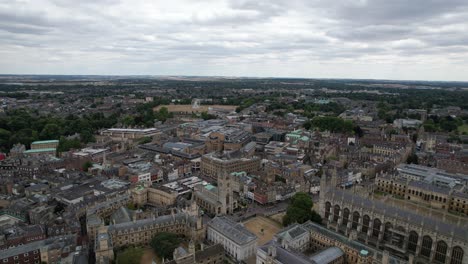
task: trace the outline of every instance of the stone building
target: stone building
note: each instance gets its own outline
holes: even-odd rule
[[[200,217],[192,215],[187,212],[177,212],[174,210],[171,214],[153,218],[139,220],[108,226],[108,233],[112,241],[115,248],[123,247],[133,245],[148,245],[151,240],[157,233],[164,232],[168,232],[196,238],[200,240],[204,237],[205,230]]]
[[[101,131],[100,135],[96,137],[97,142],[103,142],[107,137],[114,141],[121,142],[132,142],[140,139],[146,137],[153,137],[161,133],[160,131],[155,128],[138,129],[116,128],[112,128]]]
[[[176,249],[173,254],[173,260],[163,263],[166,264],[219,264],[224,263],[224,247],[220,244],[216,244],[205,248],[203,244],[201,244],[201,249],[197,251],[195,249],[195,245],[193,241],[190,241],[188,251],[181,247]]]
[[[155,235],[162,232],[168,232],[192,238],[195,241],[201,241],[205,236],[206,229],[202,222],[202,219],[199,213],[199,207],[192,201],[191,205],[185,209],[180,210],[175,208],[172,209],[171,214],[137,220],[133,219],[129,221],[120,221],[110,225],[106,225],[102,219],[94,215],[94,219],[88,218],[88,234],[90,237],[94,235],[94,244],[96,255],[96,259],[98,263],[108,263],[113,257],[112,251],[119,248],[131,246],[147,246]],[[92,229],[89,228],[92,223]],[[92,233],[90,230],[94,230]]]
[[[249,174],[259,171],[261,168],[261,159],[257,157],[243,158],[237,153],[220,154],[218,153],[209,153],[201,157],[201,173],[207,176],[215,178],[221,173],[225,171],[230,172],[228,173],[243,171],[247,172]]]
[[[257,263],[286,263],[284,264],[296,263],[313,264],[332,263],[385,264],[404,264],[408,263],[406,260],[392,256],[387,251],[371,248],[371,247],[344,235],[333,231],[310,221],[300,224],[294,224],[286,228],[279,232],[274,236],[273,240],[262,246],[257,248]]]
[[[31,149],[43,149],[52,148],[56,149],[57,148],[59,144],[59,140],[46,140],[42,141],[35,141],[31,143]]]
[[[149,187],[138,186],[131,190],[132,201],[136,204],[141,205],[149,204],[153,206],[168,206],[174,204],[178,196],[178,192],[172,189],[164,187],[166,186]]]
[[[331,184],[327,183],[326,176],[321,181],[320,204],[320,213],[329,229],[375,248],[388,251],[391,255],[410,260],[414,263],[446,263],[457,264],[468,263],[468,229],[465,223],[459,225],[446,223],[435,218],[423,216],[416,213],[392,206],[383,202],[359,195],[352,192],[331,187],[336,180],[332,176]]]
[[[337,247],[331,247],[324,250],[310,257],[307,256],[299,252],[283,248],[282,246],[274,241],[271,241],[266,244],[262,246],[257,248],[256,259],[256,264],[268,264],[272,263],[277,264],[290,264],[294,263],[303,264],[346,264],[343,251]],[[354,262],[359,264],[368,263],[366,262]]]
[[[233,175],[224,171],[223,173],[219,174],[217,184],[218,182],[218,186],[216,187],[210,184],[206,185],[199,184],[195,186],[193,196],[196,202],[204,211],[213,215],[228,214],[232,214],[237,207],[237,199],[234,194],[235,181]]]
[[[207,226],[207,239],[212,242],[221,244],[224,248],[227,254],[228,254],[238,261],[243,261],[256,253],[257,237],[243,226],[243,225],[223,216],[224,217],[216,217],[209,222]]]
[[[464,192],[462,187],[460,191],[459,189],[436,185],[423,181],[415,181],[408,178],[406,180],[390,175],[385,175],[381,174],[376,177],[375,182],[375,189],[378,191],[394,195],[403,199],[432,207],[432,208],[441,209],[446,211],[468,216],[468,194]]]
[[[230,151],[240,150],[244,146],[251,141],[251,134],[248,132],[240,129],[234,128],[224,128],[217,131],[210,133],[205,142],[207,152],[211,152]]]

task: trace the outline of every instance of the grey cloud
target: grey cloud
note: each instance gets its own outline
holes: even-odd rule
[[[459,12],[468,7],[468,2],[464,0],[394,0],[390,1],[384,0],[354,1],[327,1],[322,0],[318,1],[312,1],[312,6],[326,10],[326,13],[334,17],[339,20],[345,20],[353,24],[375,24],[379,25],[386,24],[407,24],[429,19],[453,12]]]
[[[291,75],[303,76],[307,68],[323,63],[333,63],[336,67],[332,73],[339,77],[350,77],[349,70],[355,62],[362,61],[373,64],[364,78],[379,78],[375,74],[385,72],[384,68],[397,63],[404,73],[405,62],[408,68],[414,67],[414,62],[425,67],[433,61],[444,60],[449,68],[451,61],[460,69],[468,48],[467,29],[468,1],[464,0],[378,0],[356,1],[294,0],[287,1],[273,0],[214,0],[196,1],[184,0],[156,2],[152,1],[85,0],[76,5],[67,0],[44,0],[41,4],[33,2],[28,4],[12,1],[5,1],[0,4],[0,49],[6,62],[0,62],[0,73],[10,72],[8,60],[15,57],[15,70],[23,68],[25,72],[39,72],[80,74],[76,70],[85,65],[97,70],[94,74],[118,72],[154,74],[198,74],[203,63],[203,74],[210,72],[226,75],[241,75],[253,64],[257,65],[249,75],[256,75],[256,70],[262,68],[261,74],[277,74],[286,67]],[[464,79],[467,75],[447,69],[447,78]],[[414,76],[419,80],[425,76]]]
[[[18,34],[36,34],[38,35],[45,34],[53,29],[47,28],[34,26],[32,25],[12,24],[0,23],[0,30],[9,31],[7,32]]]

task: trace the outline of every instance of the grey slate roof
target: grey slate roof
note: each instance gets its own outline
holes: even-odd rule
[[[214,229],[228,238],[237,244],[241,245],[249,243],[257,239],[257,237],[253,233],[246,229],[243,225],[232,220],[226,217],[222,216],[223,217],[215,217],[208,223],[208,227],[210,227]]]
[[[450,189],[448,188],[439,187],[430,183],[419,181],[410,181],[408,185],[410,186],[408,187],[414,187],[419,188],[430,191],[442,194],[448,195],[450,191]]]
[[[114,231],[122,231],[130,229],[136,229],[146,227],[153,225],[169,225],[175,222],[183,223],[182,222],[194,223],[195,219],[187,214],[185,213],[176,213],[174,214],[161,216],[156,218],[145,219],[129,222],[121,223],[109,226],[109,232]]]
[[[283,248],[276,242],[272,240],[266,244],[258,248],[259,249],[265,252],[268,252],[268,248],[271,246],[276,248],[276,255],[275,259],[280,263],[287,264],[320,264],[313,260],[309,259],[304,255],[300,253],[296,252],[289,251]]]
[[[385,215],[391,217],[400,219],[418,225],[422,224],[424,228],[438,232],[447,236],[453,236],[464,241],[468,241],[468,228],[444,222],[438,219],[420,215],[414,212],[395,207],[380,201],[366,198],[355,194],[345,190],[337,189],[329,190],[326,195],[328,201],[332,200],[337,201],[344,201]]]
[[[340,248],[336,247],[330,247],[310,257],[310,259],[317,263],[324,264],[332,263],[334,261],[340,258],[341,257],[343,257],[344,253]]]
[[[115,222],[117,224],[128,222],[132,221],[133,213],[133,211],[122,206],[114,212],[111,216],[111,221]]]
[[[279,232],[277,232],[279,233],[275,236],[282,237],[288,233],[293,239],[302,235],[308,232],[308,230],[296,223],[285,228]]]

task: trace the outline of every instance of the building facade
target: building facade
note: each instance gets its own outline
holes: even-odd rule
[[[216,217],[210,221],[207,226],[207,239],[212,242],[221,244],[224,248],[227,254],[239,261],[245,260],[255,254],[257,245],[257,237],[249,231],[241,224],[234,221],[226,217]]]
[[[468,263],[468,227],[462,225],[452,224],[402,209],[347,191],[325,186],[325,179],[321,185],[320,202],[320,213],[328,228],[345,236],[350,237],[374,248],[386,250],[392,255],[405,259],[414,259],[414,263],[448,263],[457,264]]]
[[[208,176],[215,178],[221,173],[225,171],[229,173],[243,171],[247,172],[249,174],[259,171],[261,167],[261,162],[260,158],[256,157],[248,158],[240,158],[218,157],[216,153],[212,153],[201,156],[201,173]]]

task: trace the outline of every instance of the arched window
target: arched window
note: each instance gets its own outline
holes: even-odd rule
[[[335,205],[334,208],[333,222],[337,222],[339,217],[340,210],[340,206],[339,205]]]
[[[421,255],[429,258],[431,253],[432,245],[433,241],[431,237],[427,236],[424,236],[422,242],[421,252],[420,253]]]
[[[331,206],[330,202],[326,202],[325,205],[325,219],[328,220],[330,214],[330,210]]]
[[[407,248],[409,252],[415,253],[416,251],[418,241],[419,237],[418,233],[414,231],[411,231],[409,234],[408,244]]]
[[[434,258],[435,261],[441,263],[445,263],[446,256],[447,250],[447,244],[443,241],[438,241],[437,244],[436,248],[436,252]]]
[[[378,238],[380,231],[381,226],[381,222],[377,217],[375,220],[374,218],[373,229],[372,236]]]
[[[464,253],[463,249],[457,246],[452,249],[451,260],[450,264],[462,264],[463,256],[464,258]]]
[[[391,241],[392,236],[392,232],[389,230],[393,227],[391,223],[389,222],[388,221],[385,225],[384,232],[384,241],[389,242]]]
[[[362,230],[360,230],[364,233],[367,233],[369,228],[370,221],[370,217],[368,215],[364,215],[363,219],[363,223]]]
[[[355,211],[353,214],[352,223],[352,229],[356,230],[358,226],[359,222],[360,215],[359,212]]]
[[[343,220],[342,224],[345,225],[349,224],[348,223],[350,212],[348,208],[345,208],[343,212]]]

